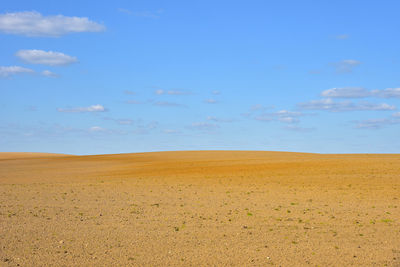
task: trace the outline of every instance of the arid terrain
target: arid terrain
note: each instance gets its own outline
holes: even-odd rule
[[[400,154],[358,154],[346,155],[243,151],[187,151],[86,156],[28,153],[0,153],[0,266],[267,266],[400,266]]]

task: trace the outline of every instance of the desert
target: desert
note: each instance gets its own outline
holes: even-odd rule
[[[374,1],[356,0],[317,1],[313,0],[255,1],[163,1],[1,0],[0,10],[0,267],[23,266],[88,266],[280,266],[284,267],[367,266],[400,266],[400,39],[399,0]]]
[[[400,266],[400,154],[322,154],[254,151],[176,151],[162,152],[82,156],[33,153],[0,153],[0,266],[304,266]]]

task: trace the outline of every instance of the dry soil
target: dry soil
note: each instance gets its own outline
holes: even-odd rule
[[[80,156],[45,154],[0,153],[0,266],[269,266],[400,266],[400,154],[374,154],[332,155],[297,153],[240,151],[186,151],[182,152],[170,152]]]

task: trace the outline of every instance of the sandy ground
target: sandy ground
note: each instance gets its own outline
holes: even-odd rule
[[[204,151],[200,152],[170,152],[85,156],[75,156],[40,154],[0,153],[0,266],[267,266],[400,266],[400,155],[329,155],[271,152]]]

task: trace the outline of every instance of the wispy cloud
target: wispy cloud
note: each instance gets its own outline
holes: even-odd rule
[[[40,72],[36,72],[32,69],[22,67],[18,66],[0,66],[0,78],[6,78],[11,77],[16,75],[27,74],[35,74],[35,75],[39,74],[43,76],[55,78],[59,77],[59,75],[48,70],[45,70]]]
[[[129,133],[125,130],[122,130],[110,129],[99,126],[93,126],[88,129],[85,130],[86,133],[93,134],[100,134],[105,135],[103,134],[112,135],[124,135]]]
[[[136,128],[133,132],[135,134],[148,134],[152,132],[153,130],[158,128],[159,127],[159,123],[156,121],[151,121],[153,122],[143,123],[138,123],[138,124]]]
[[[307,115],[300,112],[297,112],[285,110],[281,110],[276,112],[270,113],[266,113],[256,116],[255,119],[259,121],[278,121],[283,123],[292,124],[300,122],[299,117]]]
[[[35,106],[29,106],[24,109],[27,111],[33,112],[38,110],[39,109]]]
[[[134,13],[130,10],[125,8],[118,8],[117,11],[125,14],[131,15]]]
[[[124,94],[130,95],[134,95],[137,93],[135,92],[130,90],[126,90],[125,89]]]
[[[212,93],[214,95],[220,95],[220,91],[218,90],[213,90]]]
[[[269,109],[274,109],[275,107],[271,105],[272,106],[267,106],[260,104],[256,104],[251,106],[249,111],[246,112],[241,114],[242,116],[246,117],[250,117],[256,113],[257,113],[268,110]]]
[[[58,108],[57,111],[59,112],[76,113],[93,112],[104,112],[108,110],[103,106],[99,104],[96,105],[94,105],[87,107],[83,107],[65,108]]]
[[[298,132],[310,132],[315,130],[315,128],[309,128],[303,127],[296,125],[287,125],[284,127],[282,127],[286,130]]]
[[[0,126],[0,134],[6,135],[19,136],[26,138],[51,138],[59,136],[73,135],[84,136],[89,136],[93,134],[127,134],[124,131],[107,129],[100,126],[94,126],[86,128],[78,128],[56,124],[42,123],[38,125],[20,125],[15,123],[13,124],[9,124],[4,127]]]
[[[164,129],[162,132],[166,134],[177,134],[181,132],[179,130],[169,129]]]
[[[197,122],[193,123],[187,128],[191,129],[203,131],[207,132],[211,132],[216,130],[221,127],[219,125],[215,123],[203,122]]]
[[[91,132],[104,132],[107,130],[99,126],[92,126],[94,127],[90,127],[89,130]]]
[[[45,76],[50,77],[56,78],[60,76],[58,75],[57,74],[52,72],[48,70],[45,70],[41,72],[41,75]]]
[[[321,74],[321,70],[311,70],[307,72],[312,75],[316,75]]]
[[[35,64],[39,64],[51,66],[58,66],[67,65],[78,62],[77,58],[75,57],[70,56],[60,52],[49,51],[37,50],[19,50],[16,54],[16,56],[26,63]]]
[[[355,67],[356,67],[361,64],[361,62],[357,60],[349,59],[345,60],[344,60],[337,62],[331,64],[336,68],[336,72],[339,73],[351,73]]]
[[[218,103],[218,101],[214,99],[208,99],[204,100],[205,103],[210,104],[214,104]]]
[[[133,15],[139,17],[147,18],[156,19],[160,18],[161,14],[165,12],[163,11],[165,10],[159,9],[155,11],[147,11],[133,12]]]
[[[157,89],[155,92],[155,94],[160,95],[189,95],[190,93],[190,92],[183,90],[178,89],[174,90],[169,90]]]
[[[191,93],[183,90],[170,90],[166,92],[168,93],[166,94],[171,95],[188,95]]]
[[[330,98],[325,99],[313,100],[308,102],[298,103],[299,108],[307,110],[323,110],[335,112],[354,111],[380,111],[395,110],[396,106],[385,103],[377,103],[379,104],[368,102],[362,102],[356,103],[349,101],[344,101],[336,102]]]
[[[135,122],[131,119],[117,119],[109,117],[103,117],[104,120],[113,121],[118,124],[121,125],[131,125]]]
[[[373,90],[372,93],[374,95],[383,98],[400,98],[400,88],[386,88],[388,89],[378,90]]]
[[[341,40],[345,40],[349,38],[350,36],[347,34],[339,34],[341,35],[337,35],[336,34],[335,39]]]
[[[345,87],[341,88],[334,88],[322,91],[321,94],[322,97],[333,98],[363,98],[368,97],[389,98],[400,98],[400,88],[389,88],[381,90],[368,90],[364,88],[360,87]]]
[[[212,116],[208,116],[206,119],[209,121],[212,121],[220,123],[228,123],[236,121],[233,119],[228,119],[220,118]]]
[[[18,66],[0,66],[0,77],[8,77],[20,74],[31,74],[35,73],[35,71],[31,69]]]
[[[0,32],[11,34],[30,36],[45,36],[56,37],[70,33],[93,32],[100,32],[105,30],[105,26],[90,20],[86,17],[70,17],[61,15],[45,16],[35,11],[24,11],[26,12],[21,12],[0,14]]]
[[[153,105],[157,106],[166,107],[186,107],[185,105],[173,102],[165,101],[156,101],[158,102],[154,102]]]
[[[256,104],[250,107],[251,112],[252,111],[261,111],[275,108],[274,106],[270,105],[268,106],[260,104]]]
[[[322,91],[321,94],[322,97],[333,98],[361,98],[368,97],[372,95],[372,93],[364,88],[360,87],[345,87],[341,88],[334,88]]]
[[[142,102],[141,101],[133,100],[128,100],[124,102],[127,104],[136,104],[134,105],[138,104],[142,104]]]
[[[355,123],[355,128],[360,129],[379,129],[385,127],[389,125],[400,124],[400,119],[381,118],[379,119],[371,119],[359,121],[355,121],[352,123]]]
[[[120,125],[129,125],[133,124],[134,121],[130,119],[117,119],[116,122]]]

